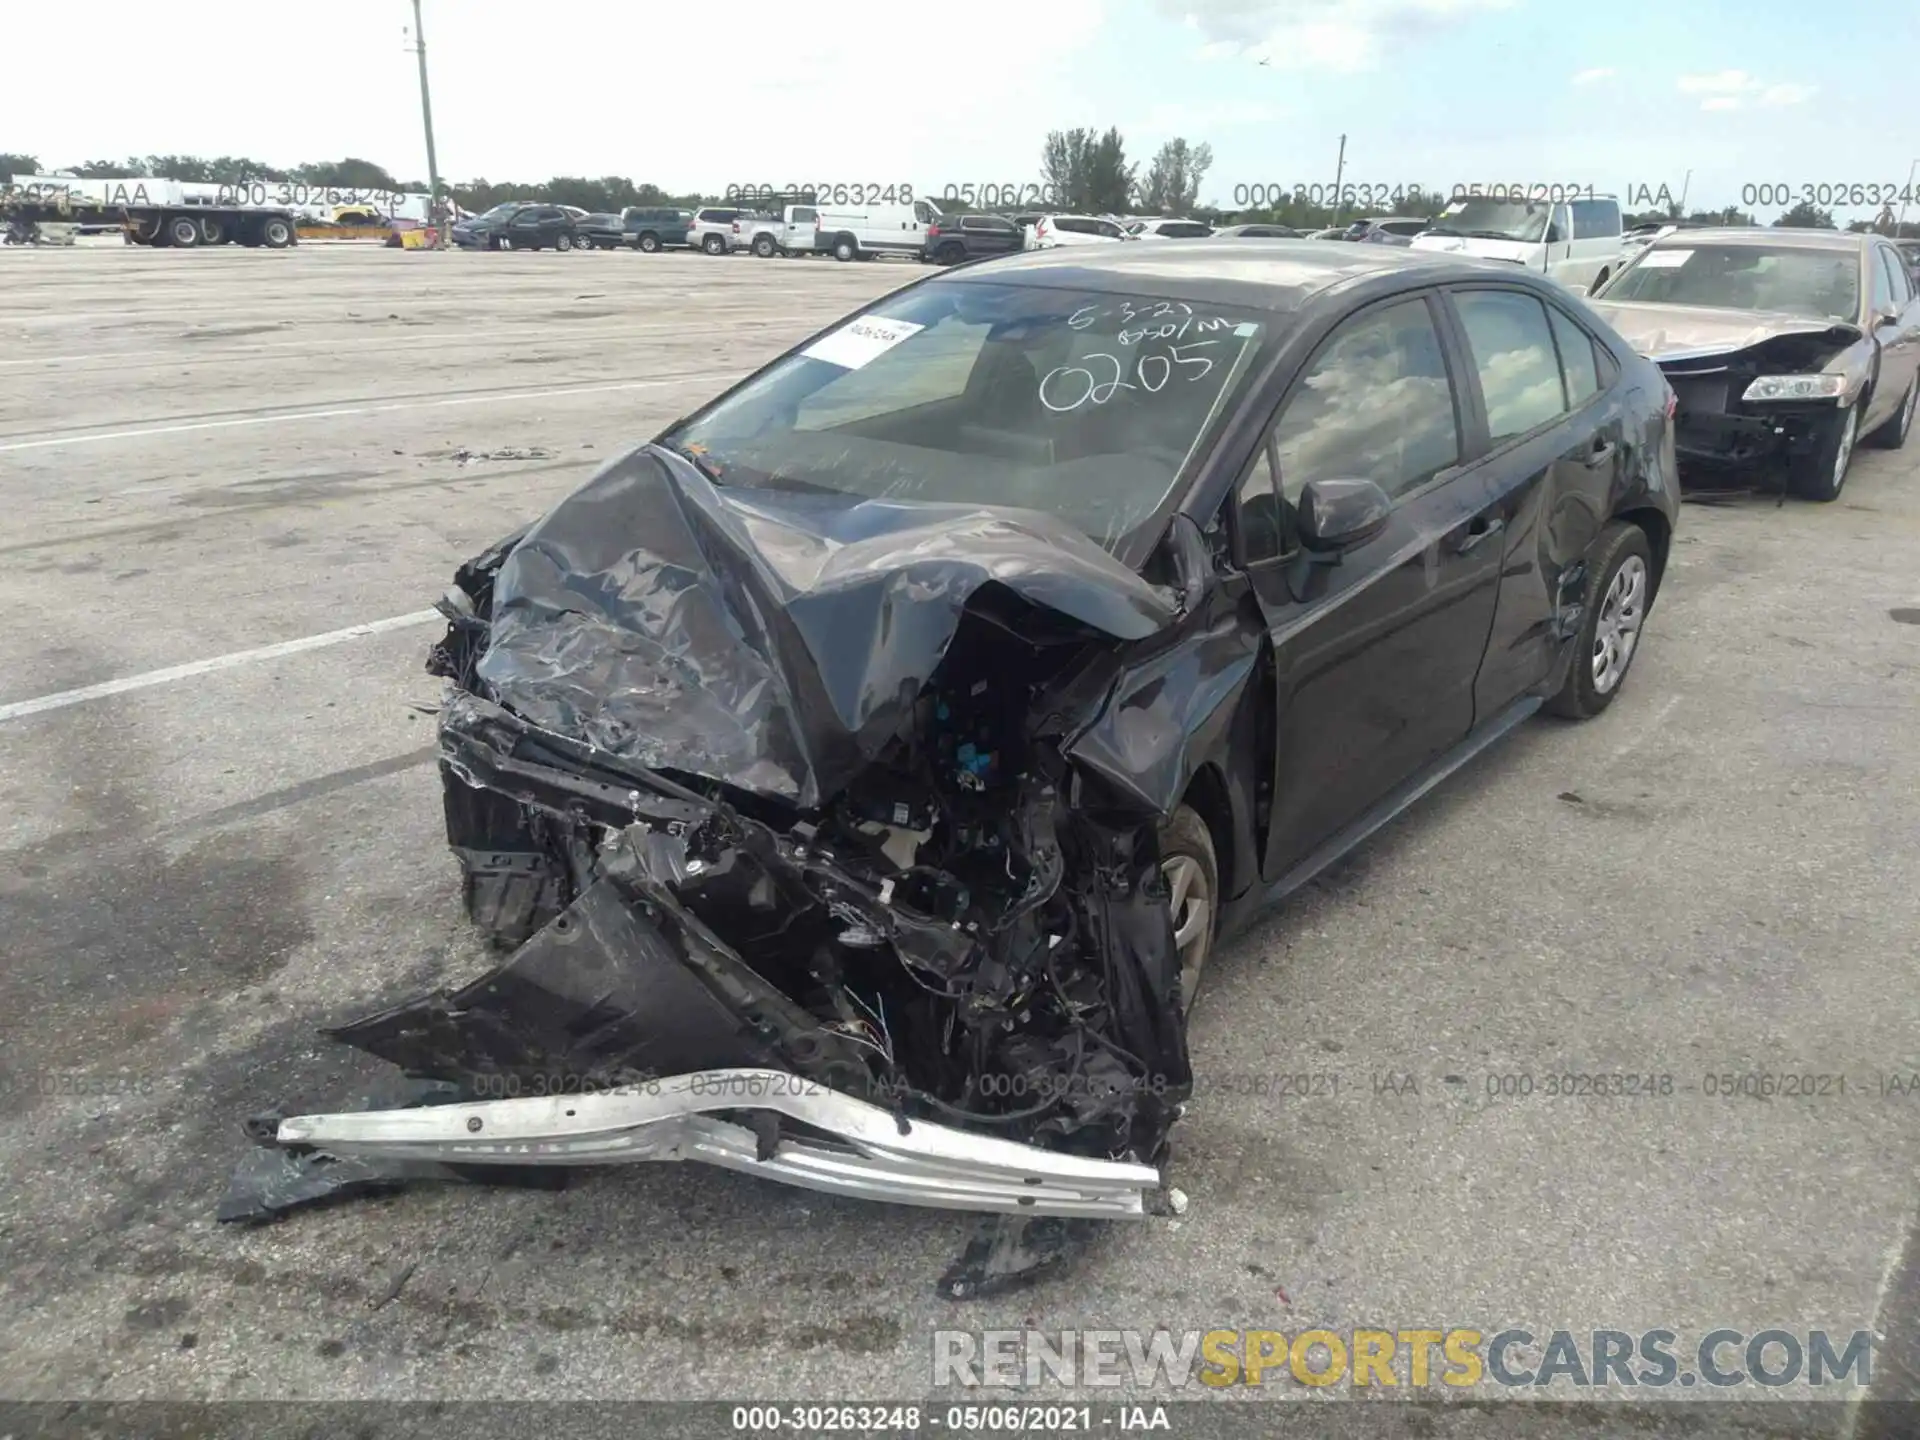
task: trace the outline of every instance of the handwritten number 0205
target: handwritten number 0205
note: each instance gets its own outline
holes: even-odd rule
[[[1121,389],[1137,390],[1143,388],[1150,393],[1159,393],[1172,379],[1175,365],[1199,367],[1197,373],[1187,373],[1186,378],[1192,382],[1204,378],[1215,365],[1211,358],[1181,353],[1207,347],[1216,342],[1206,341],[1191,345],[1170,347],[1168,352],[1139,355],[1133,366],[1133,373],[1140,383],[1136,385],[1124,379],[1127,369],[1118,357],[1102,352],[1087,355],[1085,366],[1061,366],[1049,371],[1040,384],[1039,399],[1046,408],[1055,413],[1069,413],[1089,403],[1099,406],[1107,403]],[[1070,400],[1059,394],[1056,382],[1073,375],[1083,376],[1084,389]],[[1092,366],[1101,360],[1112,366],[1112,379],[1102,381],[1096,375]],[[1162,362],[1158,372],[1149,371],[1153,360]],[[1157,382],[1150,377],[1153,373],[1160,375]],[[1070,383],[1065,394],[1073,394]]]

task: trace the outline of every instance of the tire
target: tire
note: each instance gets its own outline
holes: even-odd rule
[[[1548,713],[1571,719],[1589,719],[1607,708],[1623,687],[1636,651],[1653,595],[1653,560],[1646,534],[1632,523],[1614,522],[1596,540],[1583,602],[1583,615],[1569,669],[1560,691],[1545,703]]]
[[[200,220],[201,243],[208,245],[220,245],[228,238],[226,230],[221,221],[207,217]]]
[[[637,249],[645,253],[657,253],[661,247],[658,237],[650,232],[644,232],[637,238],[636,245]]]
[[[512,245],[510,238],[504,235],[497,235],[492,238],[490,248],[497,251],[511,251]]]
[[[164,231],[168,244],[181,248],[189,248],[199,245],[201,238],[200,224],[193,216],[172,216],[165,222]]]
[[[284,217],[270,216],[263,221],[259,230],[260,243],[271,249],[283,249],[288,247],[294,239],[294,231],[292,226]]]
[[[962,262],[966,257],[965,247],[958,245],[943,246],[935,252],[931,258],[936,265],[948,266]]]
[[[852,238],[843,236],[835,240],[832,249],[832,253],[835,259],[842,263],[848,263],[860,257],[860,253]]]
[[[555,236],[554,247],[558,252],[565,253],[572,250],[574,246],[573,237],[565,232],[560,232]]]
[[[1797,496],[1817,502],[1829,503],[1838,498],[1844,486],[1858,439],[1859,418],[1866,399],[1865,395],[1829,420],[1818,443],[1810,453],[1794,459],[1789,472],[1789,486]]]
[[[1916,409],[1920,404],[1920,373],[1911,383],[1897,413],[1864,439],[1864,443],[1877,449],[1898,450],[1904,446],[1911,428]]]
[[[706,254],[714,256],[725,254],[728,248],[726,240],[718,235],[707,235],[702,242],[702,248]]]
[[[1182,1011],[1190,1014],[1204,980],[1205,969],[1218,928],[1220,885],[1217,852],[1210,828],[1198,812],[1183,803],[1160,828],[1159,836],[1163,876],[1168,880],[1176,941],[1180,946]],[[1193,933],[1183,942],[1179,937],[1191,925]]]
[[[579,237],[578,246],[581,250],[592,250],[596,248],[596,240],[590,235],[583,235]]]
[[[752,249],[755,256],[759,258],[772,258],[775,253],[776,245],[770,235],[762,234],[754,239]]]

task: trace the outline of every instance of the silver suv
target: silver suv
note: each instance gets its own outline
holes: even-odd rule
[[[736,240],[735,223],[753,212],[738,206],[704,207],[697,211],[688,229],[687,244],[708,254],[721,255],[743,246]]]

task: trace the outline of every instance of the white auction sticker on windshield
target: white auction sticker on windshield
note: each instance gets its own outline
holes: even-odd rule
[[[818,359],[849,369],[858,369],[924,328],[921,324],[874,316],[866,316],[853,321],[810,345],[801,353],[806,357]]]
[[[1648,252],[1641,261],[1641,268],[1677,268],[1685,264],[1695,252],[1690,249],[1660,249]]]

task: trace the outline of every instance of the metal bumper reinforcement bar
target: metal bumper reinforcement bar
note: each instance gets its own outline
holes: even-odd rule
[[[704,1071],[647,1081],[615,1091],[464,1102],[394,1110],[297,1116],[279,1122],[277,1141],[338,1156],[381,1157],[466,1165],[575,1166],[690,1159],[818,1191],[889,1202],[974,1212],[1137,1219],[1162,1177],[1154,1167],[1057,1152],[916,1119],[904,1121],[885,1108],[781,1070],[740,1068]],[[773,1111],[819,1134],[756,1127],[727,1116]]]

